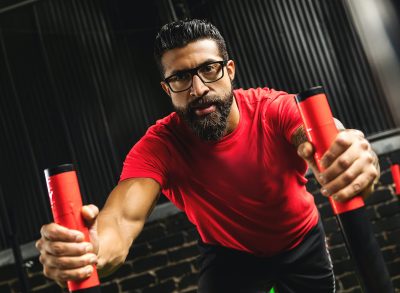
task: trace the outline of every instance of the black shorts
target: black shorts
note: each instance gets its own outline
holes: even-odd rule
[[[330,293],[335,292],[335,281],[331,259],[326,245],[325,234],[320,220],[317,225],[309,231],[302,242],[293,249],[273,257],[258,257],[251,254],[219,246],[206,244],[199,240],[199,247],[201,254],[199,258],[200,272],[199,271],[198,293],[267,293],[273,286],[276,292],[283,293],[294,292],[299,293],[306,292]]]

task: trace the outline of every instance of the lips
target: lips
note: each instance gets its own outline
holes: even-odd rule
[[[221,102],[216,98],[208,97],[202,97],[190,103],[189,106],[190,111],[199,117],[212,113],[218,110],[218,106]]]
[[[213,104],[209,105],[204,105],[204,107],[196,107],[195,110],[195,114],[198,116],[203,116],[211,113],[215,111],[216,110],[216,106]]]

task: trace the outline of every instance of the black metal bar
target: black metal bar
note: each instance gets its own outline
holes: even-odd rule
[[[0,14],[1,14],[12,11],[19,8],[36,3],[42,0],[25,0],[27,1],[22,1],[16,4],[7,6],[3,8],[0,9]]]
[[[22,293],[26,293],[30,292],[30,286],[21,251],[18,241],[15,227],[11,224],[10,217],[3,195],[1,187],[0,188],[0,213],[1,221],[4,226],[5,233],[13,252],[15,263],[18,277],[20,281],[21,291]]]
[[[367,216],[365,207],[364,207],[337,215],[337,218],[349,252],[355,263],[358,270],[358,279],[365,293],[389,293],[394,292],[394,290],[390,277],[379,246],[374,236],[372,226]]]

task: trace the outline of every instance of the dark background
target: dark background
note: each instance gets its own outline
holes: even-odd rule
[[[172,111],[169,100],[159,86],[160,77],[152,57],[153,40],[160,26],[170,20],[187,17],[207,18],[219,28],[226,39],[231,57],[237,64],[237,87],[266,86],[295,93],[314,85],[325,85],[334,114],[349,128],[359,128],[369,136],[395,127],[384,94],[371,69],[349,15],[345,1],[337,0],[324,1],[318,0],[301,1],[287,0],[254,1],[202,0],[173,1],[83,0],[60,0],[10,1],[0,3],[0,142],[1,174],[0,189],[14,229],[18,231],[18,242],[25,243],[37,239],[41,225],[51,220],[43,169],[62,163],[73,162],[77,169],[85,202],[102,206],[108,194],[117,182],[124,158],[131,147],[155,121]],[[3,227],[0,234],[0,250],[9,247]]]

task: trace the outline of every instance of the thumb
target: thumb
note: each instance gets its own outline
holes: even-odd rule
[[[86,224],[89,230],[89,234],[92,245],[93,243],[94,253],[97,254],[98,250],[98,244],[97,223],[97,217],[99,213],[99,211],[98,207],[92,204],[89,205],[86,205],[82,207],[82,211],[81,212]]]
[[[314,160],[313,154],[314,156],[314,150],[313,145],[309,142],[304,142],[298,146],[297,151],[298,155],[309,163]]]
[[[313,172],[316,178],[318,178],[320,172],[319,171],[314,157],[315,151],[313,145],[309,142],[304,142],[298,146],[297,151],[298,155],[305,160],[310,168]]]

